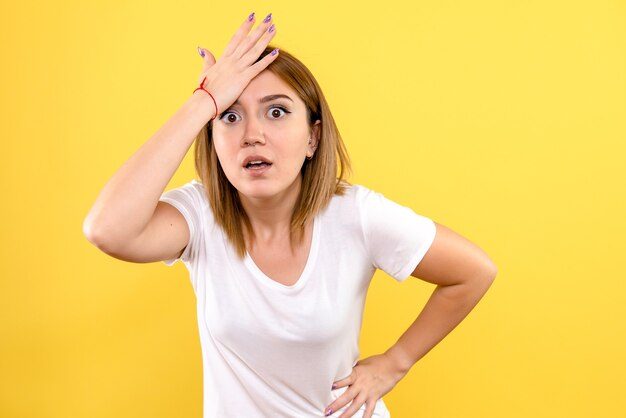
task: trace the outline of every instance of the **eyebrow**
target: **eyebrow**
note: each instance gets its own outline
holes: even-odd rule
[[[264,103],[270,101],[281,98],[285,98],[293,102],[293,100],[288,96],[284,94],[272,94],[274,95],[270,95],[262,97],[259,101],[260,103]],[[235,105],[240,104],[239,100],[238,99],[232,104]]]

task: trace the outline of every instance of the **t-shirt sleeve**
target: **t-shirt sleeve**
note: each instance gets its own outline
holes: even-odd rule
[[[436,226],[433,220],[425,216],[416,213],[411,209],[401,205],[386,198],[381,194],[358,185],[357,193],[364,241],[373,265],[378,269],[382,270],[400,282],[405,280],[412,273],[424,256],[434,240],[436,233]]]
[[[162,194],[159,200],[167,203],[175,207],[182,214],[186,221],[189,229],[190,240],[188,244],[179,258],[175,258],[162,260],[166,265],[171,266],[180,260],[186,263],[191,261],[197,252],[198,242],[202,229],[202,215],[204,206],[203,191],[202,184],[196,180],[193,180],[180,187],[169,190]]]

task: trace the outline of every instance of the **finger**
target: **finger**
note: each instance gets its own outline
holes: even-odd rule
[[[338,417],[341,418],[348,418],[353,416],[361,407],[365,402],[366,401],[362,397],[358,396],[352,402],[348,409],[347,409]]]
[[[279,49],[277,48],[269,53],[260,60],[246,69],[247,77],[251,80],[268,66],[272,62],[278,57],[279,53]],[[274,55],[274,51],[276,52]]]
[[[277,32],[275,26],[276,25],[272,25],[262,36],[258,42],[245,54],[241,58],[243,62],[247,65],[249,65],[255,62],[276,34]]]
[[[270,13],[253,31],[250,35],[243,39],[233,53],[233,56],[240,57],[244,55],[259,39],[263,34],[267,32],[272,25],[272,14]]]
[[[351,401],[353,400],[358,393],[356,389],[349,387],[343,394],[336,399],[328,406],[326,408],[324,412],[326,416],[332,415],[332,413],[337,411],[347,405]]]
[[[203,68],[199,77],[198,82],[201,85],[206,76],[207,71],[210,67],[214,65],[216,61],[212,53],[206,49],[201,49],[203,48],[198,47],[198,51],[201,52],[201,55],[204,55],[203,60]]]
[[[225,49],[223,53],[224,56],[230,55],[234,52],[241,42],[246,37],[253,25],[255,21],[255,13],[253,12],[244,21],[239,28],[231,38]]]
[[[349,376],[345,378],[338,381],[334,382],[335,388],[338,388],[353,384],[355,380],[355,375],[354,370]]]
[[[203,48],[198,47],[198,50],[200,54],[203,59],[204,64],[203,71],[206,70],[212,66],[216,62],[215,58],[212,53],[208,50]]]
[[[375,401],[369,401],[371,402],[366,402],[366,407],[365,411],[363,415],[363,418],[371,418],[373,415],[376,403]]]

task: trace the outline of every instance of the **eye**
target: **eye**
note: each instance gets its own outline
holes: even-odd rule
[[[291,113],[285,108],[281,106],[276,106],[276,105],[271,107],[269,113],[271,118],[275,119],[279,119],[280,118],[285,114]]]
[[[237,121],[238,116],[236,113],[228,111],[229,112],[224,112],[220,118],[220,120],[222,120],[227,124],[231,124]]]

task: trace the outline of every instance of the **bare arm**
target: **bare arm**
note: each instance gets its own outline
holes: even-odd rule
[[[350,376],[333,383],[334,388],[349,387],[338,398],[325,408],[324,412],[327,416],[350,403],[349,407],[341,414],[340,418],[352,417],[365,402],[366,407],[363,418],[372,418],[376,401],[390,391],[408,372],[411,367],[428,352],[462,321],[478,302],[490,286],[496,275],[496,266],[478,246],[446,227],[435,222],[436,228],[436,236],[429,249],[411,275],[438,285],[418,317],[393,346],[383,354],[372,356],[358,361]]]
[[[417,318],[393,346],[385,354],[391,357],[398,367],[400,372],[404,374],[462,321],[487,291],[497,274],[497,268],[487,255],[475,244],[446,227],[436,222],[437,231],[435,240],[424,257],[413,272],[413,276],[438,285]]]
[[[88,240],[104,251],[118,258],[134,261],[155,261],[181,252],[189,238],[186,224],[182,215],[174,207],[158,201],[201,129],[215,115],[215,106],[212,99],[206,92],[197,90],[160,129],[127,160],[105,185],[83,223],[83,231]],[[255,19],[246,19],[234,35],[217,63],[211,53],[205,49],[204,67],[199,79],[216,100],[218,111],[225,109],[233,103],[251,80],[275,59],[277,55],[267,54],[261,61],[255,61],[276,33],[267,31],[272,21],[263,22],[248,36]]]
[[[214,115],[214,106],[210,98],[205,92],[196,91],[170,119],[144,144],[130,157],[105,185],[84,221],[83,230],[88,239],[96,245],[115,246],[140,234],[151,219],[159,198],[176,171],[201,128]]]

